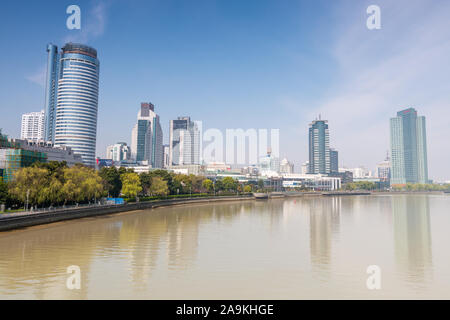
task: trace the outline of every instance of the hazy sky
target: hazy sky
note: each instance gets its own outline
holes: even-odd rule
[[[267,1],[263,0],[227,1],[198,0],[194,1],[117,1],[3,1],[0,13],[0,34],[2,45],[0,64],[0,126],[7,135],[20,136],[20,115],[24,113],[43,109],[47,43],[51,42],[61,47],[67,41],[81,42],[97,48],[101,62],[97,154],[103,157],[107,145],[119,141],[129,142],[140,102],[151,100],[160,116],[167,142],[169,120],[185,114],[202,121],[204,128],[257,128],[280,128],[280,153],[294,162],[297,168],[308,158],[307,137],[308,123],[320,114],[329,121],[331,145],[340,151],[340,163],[350,167],[362,165],[371,168],[384,159],[389,146],[389,119],[402,109],[412,106],[427,118],[429,170],[431,179],[450,180],[449,124],[450,120],[450,2],[442,0],[430,1],[383,1],[379,0],[325,1]],[[76,31],[66,29],[66,8],[72,4],[80,5],[82,12],[82,30]],[[381,7],[381,30],[368,30],[366,26],[367,8],[371,3]]]

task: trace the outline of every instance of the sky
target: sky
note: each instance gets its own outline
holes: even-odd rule
[[[439,181],[450,180],[450,21],[450,1],[379,0],[301,1],[247,0],[143,1],[107,0],[60,1],[3,1],[0,12],[0,36],[2,45],[0,64],[0,128],[11,137],[20,137],[20,114],[44,109],[46,56],[46,44],[53,43],[60,47],[69,41],[85,43],[97,49],[100,62],[100,78],[97,155],[104,157],[107,145],[120,141],[130,142],[132,128],[141,102],[152,102],[161,120],[167,143],[169,120],[186,115],[203,122],[204,129],[280,129],[280,156],[294,162],[297,172],[308,157],[308,124],[320,115],[329,122],[331,146],[339,150],[340,164],[349,167],[363,166],[372,169],[384,159],[389,146],[389,119],[402,109],[413,107],[427,120],[429,178]],[[81,7],[81,30],[67,30],[67,7],[73,3]],[[381,10],[381,30],[369,30],[366,25],[368,5],[377,4]]]

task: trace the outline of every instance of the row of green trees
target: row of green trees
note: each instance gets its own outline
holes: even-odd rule
[[[243,185],[231,177],[226,177],[220,180],[213,181],[203,176],[178,174],[164,170],[154,170],[149,172],[138,174],[128,169],[111,167],[104,167],[99,171],[99,175],[103,178],[108,195],[115,198],[121,194],[128,198],[134,198],[138,196],[151,197],[164,197],[170,195],[216,193],[233,192],[231,193],[241,192],[248,193],[258,189],[260,183]]]
[[[8,207],[25,205],[44,207],[88,203],[94,202],[103,197],[116,197],[123,196],[129,199],[140,197],[155,197],[162,198],[173,195],[225,193],[229,192],[234,193],[251,192],[259,188],[258,184],[252,185],[244,185],[230,177],[226,177],[220,180],[214,181],[202,176],[178,174],[164,170],[156,170],[145,173],[137,174],[132,169],[109,167],[105,167],[98,171],[83,165],[79,165],[69,168],[65,162],[50,162],[48,163],[35,163],[32,167],[23,168],[16,172],[14,180],[7,184],[0,180],[0,203],[6,203]]]
[[[392,188],[395,191],[410,191],[414,192],[417,191],[450,191],[450,184],[418,184],[406,183],[408,184],[398,185],[393,185]]]

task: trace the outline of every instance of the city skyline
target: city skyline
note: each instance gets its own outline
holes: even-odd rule
[[[150,99],[160,107],[161,124],[167,137],[169,120],[184,114],[203,121],[205,128],[280,128],[280,158],[287,158],[295,163],[297,169],[308,157],[307,139],[304,130],[314,115],[320,113],[333,124],[332,145],[339,151],[340,162],[352,167],[363,165],[373,168],[384,158],[385,150],[389,148],[389,124],[387,115],[411,106],[421,110],[429,123],[428,146],[430,178],[437,181],[450,180],[448,145],[445,138],[448,133],[448,96],[445,92],[448,65],[443,61],[450,49],[446,46],[449,35],[445,28],[439,28],[445,21],[442,8],[422,1],[389,3],[380,0],[383,17],[382,30],[370,31],[365,28],[365,9],[369,3],[364,1],[352,6],[346,0],[340,6],[319,1],[315,5],[290,3],[291,13],[276,4],[262,3],[257,10],[250,4],[245,4],[242,9],[247,20],[232,20],[230,10],[238,4],[231,2],[229,6],[201,3],[191,8],[182,7],[188,12],[179,19],[180,29],[170,25],[175,17],[162,22],[179,9],[157,2],[152,10],[143,2],[134,4],[80,1],[84,19],[81,32],[64,29],[66,2],[44,12],[36,5],[21,9],[24,17],[34,12],[42,12],[42,25],[34,31],[37,37],[30,39],[20,34],[29,31],[18,28],[15,41],[19,47],[26,44],[28,49],[14,55],[6,54],[6,61],[16,61],[21,57],[22,64],[17,71],[2,63],[10,79],[0,78],[4,89],[1,96],[3,108],[17,109],[17,114],[7,114],[1,126],[4,132],[17,138],[20,133],[19,121],[20,114],[41,110],[44,103],[40,66],[46,69],[45,44],[51,42],[62,44],[69,40],[85,42],[102,52],[102,72],[99,117],[97,156],[104,156],[107,145],[120,141],[129,142],[129,130],[136,115],[128,110],[132,105]],[[155,25],[146,27],[138,22],[116,21],[118,11],[128,12],[130,17],[139,17],[144,10],[151,16],[161,14],[154,23],[167,27],[163,34],[152,33],[152,43],[141,43],[142,35]],[[230,38],[231,32],[220,28],[228,26],[244,32],[236,38]],[[432,19],[417,18],[413,23],[410,17],[425,10]],[[197,9],[202,28],[187,17]],[[261,24],[271,14],[277,23],[270,28]],[[410,70],[404,67],[416,61],[427,67]],[[122,55],[135,62],[125,68],[120,64]],[[143,49],[135,52],[125,49],[139,44]],[[19,95],[14,87],[27,91],[26,98]],[[2,22],[14,26],[17,22],[5,17]],[[123,36],[136,28],[136,35],[128,39]],[[18,10],[15,4],[7,3],[6,10]],[[209,25],[217,34],[200,31]],[[116,89],[128,83],[133,85],[122,91]],[[344,11],[347,17],[345,22],[338,19]],[[280,110],[274,118],[269,112],[274,109]],[[427,31],[441,30],[426,38]],[[421,38],[410,47],[411,39]],[[310,38],[317,34],[320,43]],[[217,21],[207,17],[210,12]],[[268,41],[269,51],[262,43]],[[298,31],[307,24],[307,30]],[[164,40],[172,34],[173,40]],[[260,32],[252,32],[254,26]]]

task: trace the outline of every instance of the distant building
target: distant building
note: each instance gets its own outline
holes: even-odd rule
[[[31,166],[33,163],[38,162],[44,163],[52,161],[56,161],[60,162],[65,161],[70,167],[78,163],[82,163],[82,157],[79,155],[73,152],[71,148],[66,146],[55,146],[50,142],[46,142],[42,141],[36,142],[28,140],[14,139],[9,139],[0,133],[0,167],[3,172],[3,179],[7,182],[13,180],[15,171],[16,172],[21,168]]]
[[[310,172],[309,165],[309,161],[304,162],[301,166],[301,174],[308,174]]]
[[[207,172],[224,172],[229,171],[231,170],[231,166],[226,164],[223,162],[211,162],[207,164],[206,169]]]
[[[132,137],[131,148],[132,158],[138,162],[145,161],[154,168],[162,168],[164,159],[163,150],[163,134],[159,116],[155,113],[153,104],[149,103],[141,103],[141,107],[137,117],[137,122],[133,128],[132,133]]]
[[[131,149],[126,143],[122,142],[121,142],[116,143],[116,144],[108,146],[106,152],[106,159],[110,159],[114,161],[115,162],[120,162],[126,160],[130,160],[131,158]]]
[[[169,137],[169,158],[170,166],[187,165],[195,164],[197,165],[201,164],[201,122],[191,121],[190,117],[178,117],[178,120],[170,120]]]
[[[330,148],[330,172],[334,173],[338,173],[339,171],[339,162],[338,151],[334,149]]]
[[[83,160],[81,155],[74,152],[71,147],[65,146],[56,146],[50,142],[40,141],[36,142],[32,141],[13,139],[14,143],[24,150],[45,153],[46,155],[47,162],[53,161],[62,162],[66,162],[70,168],[76,164],[82,164]]]
[[[329,143],[329,132],[328,125],[326,120],[320,120],[320,116],[318,121],[317,119],[311,123],[309,129],[309,174],[326,174],[331,172],[330,150]]]
[[[170,149],[169,145],[164,145],[163,148],[164,159],[163,166],[164,168],[168,168],[170,164]]]
[[[205,167],[201,165],[195,164],[192,164],[188,165],[180,165],[172,166],[168,167],[168,171],[171,171],[178,174],[184,174],[189,175],[191,174],[196,175],[200,175],[205,173]]]
[[[354,179],[358,179],[365,178],[373,177],[372,172],[363,166],[359,166],[361,167],[353,168],[339,168],[339,172],[344,172],[348,171],[352,172],[353,176]]]
[[[259,161],[259,174],[262,176],[277,176],[280,171],[280,162],[279,158],[272,156],[272,151],[271,153],[270,147],[269,149],[266,156],[260,158]]]
[[[44,126],[45,114],[44,110],[39,112],[35,112],[27,113],[22,115],[21,124],[21,139],[24,139],[34,141],[39,141],[44,140],[44,132],[45,128]]]
[[[341,179],[338,177],[332,177],[324,175],[318,174],[285,174],[282,175],[283,187],[287,189],[305,188],[316,191],[330,191],[339,190],[341,187]]]
[[[280,163],[280,167],[279,172],[282,174],[289,174],[294,173],[294,164],[290,162],[285,158]]]
[[[392,171],[391,172],[391,184],[422,183],[428,183],[427,145],[426,138],[426,125],[425,116],[417,116],[417,111],[413,108],[409,108],[398,112],[396,117],[390,119],[391,162]]]
[[[390,185],[391,175],[391,164],[390,159],[388,154],[386,158],[383,162],[382,162],[377,165],[376,169],[377,173],[377,176],[380,180],[381,185],[382,183],[382,187],[387,187]]]
[[[341,171],[337,172],[332,172],[327,176],[332,177],[336,177],[341,179],[341,183],[344,184],[350,183],[353,182],[353,172],[349,171]]]

